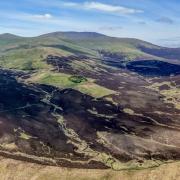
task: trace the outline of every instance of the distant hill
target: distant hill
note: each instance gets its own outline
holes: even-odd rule
[[[18,39],[23,37],[21,37],[13,34],[7,33],[3,33],[5,34],[0,34],[0,39],[2,40],[5,39],[3,40],[12,39]]]
[[[155,45],[141,40],[129,38],[121,38],[111,37],[101,34],[94,32],[55,32],[33,37],[22,37],[11,34],[5,33],[0,35],[0,59],[4,59],[0,63],[1,66],[11,68],[24,69],[24,64],[26,65],[27,58],[33,65],[33,69],[38,69],[44,68],[45,64],[41,61],[45,58],[50,54],[53,55],[63,56],[76,55],[83,55],[96,58],[100,58],[102,52],[106,54],[116,55],[118,58],[122,57],[126,64],[126,62],[137,60],[159,60],[174,63],[179,63],[180,55],[180,49],[176,48],[166,48]]]
[[[108,38],[108,36],[98,33],[94,32],[75,32],[71,31],[73,32],[56,32],[45,34],[38,37],[59,37],[67,39],[81,40],[86,39],[102,38]]]

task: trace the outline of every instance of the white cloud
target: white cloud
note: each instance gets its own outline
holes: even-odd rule
[[[104,12],[120,14],[130,14],[141,13],[144,11],[137,9],[129,8],[122,6],[118,6],[107,4],[102,3],[98,2],[89,2],[79,3],[67,2],[69,3],[64,3],[65,6],[74,7],[83,9],[88,10],[95,10]]]
[[[33,36],[37,34],[41,34],[49,32],[58,31],[94,31],[94,29],[98,29],[96,27],[96,23],[87,21],[83,22],[81,20],[68,17],[63,17],[59,18],[59,16],[52,15],[51,19],[47,14],[45,19],[41,14],[34,14],[18,12],[2,11],[0,13],[0,18],[4,20],[0,22],[0,32],[3,33],[9,32],[10,33],[19,34],[17,35]],[[8,27],[2,27],[2,25],[6,26]],[[16,28],[15,30],[15,26],[19,26]]]
[[[31,22],[48,23],[61,22],[63,21],[56,18],[58,17],[52,16],[54,15],[48,13],[44,14],[34,14],[19,12],[16,11],[12,12],[7,12],[9,11],[2,12],[1,10],[0,14],[0,18],[6,19],[10,19],[16,21],[20,21]]]
[[[74,7],[80,5],[78,3],[70,2],[67,2],[63,3],[63,5],[71,7]]]
[[[54,17],[50,14],[37,14],[32,16],[35,18],[40,19],[46,19],[44,20],[48,19],[52,19]]]

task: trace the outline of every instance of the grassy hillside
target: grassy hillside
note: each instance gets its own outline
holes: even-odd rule
[[[109,37],[101,34],[89,32],[80,33],[82,32],[77,33],[73,32],[69,32],[65,33],[61,32],[54,32],[56,33],[52,33],[41,36],[38,38],[61,38],[66,41],[68,41],[72,43],[81,46],[79,47],[84,47],[88,49],[97,51],[98,50],[104,50],[114,52],[122,53],[128,57],[126,58],[132,59],[141,56],[147,56],[147,54],[137,48],[140,46],[143,46],[151,48],[158,48],[158,46],[153,45],[149,43],[136,39],[123,38],[119,38]]]
[[[102,71],[107,72],[105,65],[101,62],[103,57],[98,53],[102,51],[107,52],[111,55],[116,54],[118,62],[122,55],[124,63],[131,61],[135,59],[157,59],[155,60],[165,59],[166,56],[164,54],[160,54],[160,56],[155,56],[158,55],[156,51],[161,49],[161,47],[136,39],[121,38],[109,37],[101,34],[90,32],[56,32],[30,38],[16,36],[11,34],[4,34],[0,35],[0,66],[4,68],[21,70],[26,71],[41,73],[43,71],[47,72],[45,77],[38,79],[38,83],[42,83],[59,87],[70,88],[74,88],[79,90],[82,92],[98,97],[99,97],[113,93],[110,89],[105,88],[96,84],[96,82],[92,83],[86,83],[79,85],[75,85],[71,82],[67,81],[65,76],[55,75],[52,71],[54,67],[46,62],[47,55],[51,55],[61,57],[67,57],[76,56],[77,59],[69,61],[63,59],[65,67],[62,67],[63,71],[69,76],[74,75],[84,74],[84,76],[88,76],[92,77],[94,74],[99,75]],[[80,56],[88,57],[88,61],[81,59]],[[108,69],[113,67],[108,66]],[[55,64],[57,63],[55,60]]]
[[[151,47],[157,48],[157,46],[152,45],[148,43],[135,39],[117,38],[110,37],[103,35],[95,33],[81,33],[69,32],[65,33],[61,32],[55,32],[57,33],[52,33],[33,38],[26,38],[15,36],[16,35],[6,34],[0,35],[0,55],[1,59],[5,59],[3,65],[0,61],[1,66],[9,67],[13,68],[13,64],[9,65],[9,62],[11,58],[15,61],[19,61],[19,67],[14,62],[14,68],[24,69],[22,59],[26,58],[27,59],[31,58],[33,61],[39,59],[39,56],[48,54],[43,52],[42,53],[42,48],[45,48],[45,51],[52,54],[59,54],[63,55],[76,54],[82,54],[90,56],[98,57],[97,50],[103,50],[113,52],[121,53],[125,55],[129,59],[133,59],[137,57],[144,56],[151,56],[137,48],[140,46]],[[33,51],[37,51],[34,54]],[[33,54],[30,58],[29,56]]]

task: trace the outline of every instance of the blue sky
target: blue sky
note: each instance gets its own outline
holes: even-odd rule
[[[49,32],[58,31],[94,31],[113,36],[138,38],[158,44],[170,46],[180,46],[180,15],[179,11],[180,7],[180,0],[91,0],[69,0],[71,1],[63,0],[0,0],[0,33],[11,33],[24,36],[34,36]]]

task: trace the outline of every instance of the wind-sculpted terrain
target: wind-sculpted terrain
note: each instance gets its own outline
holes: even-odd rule
[[[24,38],[6,34],[0,36],[0,155],[4,157],[41,164],[72,168],[101,169],[125,170],[149,168],[180,160],[180,54],[179,49],[162,48],[136,39],[128,39],[112,38],[94,33],[53,33],[33,38]],[[170,52],[175,54],[169,57]]]

